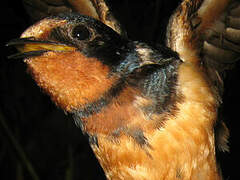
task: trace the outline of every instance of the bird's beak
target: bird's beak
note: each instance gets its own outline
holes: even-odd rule
[[[42,55],[44,53],[48,51],[63,52],[75,51],[76,49],[75,47],[68,45],[60,43],[48,41],[38,40],[34,39],[34,37],[31,37],[27,38],[22,38],[14,39],[10,41],[5,45],[8,46],[15,46],[19,51],[19,53],[8,56],[8,58],[18,59],[19,58],[25,58],[29,57]]]

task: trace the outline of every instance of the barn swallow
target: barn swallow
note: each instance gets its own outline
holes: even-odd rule
[[[212,66],[208,67],[201,60],[200,43],[204,37],[195,35],[210,27],[225,11],[230,1],[221,1],[215,16],[204,13],[216,8],[210,3],[215,1],[191,1],[185,0],[171,18],[168,30],[168,40],[167,44],[170,48],[162,46],[152,47],[142,42],[132,41],[121,35],[99,21],[90,17],[73,13],[57,15],[46,18],[27,29],[19,39],[12,40],[7,44],[16,46],[20,53],[11,56],[11,58],[24,58],[28,66],[28,70],[37,83],[51,98],[54,103],[66,112],[72,115],[75,122],[89,138],[90,145],[104,170],[108,179],[149,179],[153,180],[166,179],[221,179],[221,174],[218,168],[215,155],[215,139],[214,129],[217,118],[217,112],[220,102],[219,93],[216,89],[216,81],[219,80],[217,71],[213,71]],[[227,151],[226,137],[223,137],[222,149]],[[175,30],[176,24],[180,27]],[[209,33],[207,37],[212,37]],[[210,77],[210,72],[214,74]]]

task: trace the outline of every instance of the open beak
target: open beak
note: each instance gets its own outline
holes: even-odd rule
[[[48,41],[38,40],[34,39],[34,37],[30,37],[28,38],[22,38],[14,39],[10,41],[5,45],[8,46],[15,46],[19,51],[19,53],[8,56],[9,59],[11,59],[25,58],[42,55],[44,53],[50,51],[60,52],[64,52],[75,51],[76,49],[75,47],[60,43]]]

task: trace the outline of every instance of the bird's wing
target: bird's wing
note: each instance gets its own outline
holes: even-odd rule
[[[103,22],[103,23],[107,25],[120,34],[125,35],[125,33],[123,29],[120,24],[113,15],[109,7],[106,3],[105,0],[23,0],[23,3],[28,13],[31,17],[33,21],[37,21],[45,17],[52,15],[56,15],[60,13],[73,12],[77,12],[81,14],[90,16]]]
[[[220,103],[223,90],[223,79],[224,71],[232,67],[235,62],[239,59],[240,51],[240,2],[236,0],[185,0],[177,9],[170,19],[167,32],[167,38],[166,42],[169,47],[175,51],[178,52],[182,60],[187,63],[194,63],[202,67],[207,75],[207,78],[211,84],[212,88]],[[220,150],[227,151],[228,149],[227,143],[228,131],[223,122],[219,121],[217,126],[220,131],[216,131],[216,143]]]
[[[167,32],[167,46],[179,53],[181,59],[187,62],[200,63],[205,66],[209,78],[221,97],[223,89],[223,85],[222,76],[224,71],[229,68],[239,59],[240,51],[240,2],[236,0],[186,0],[177,9],[170,19]]]

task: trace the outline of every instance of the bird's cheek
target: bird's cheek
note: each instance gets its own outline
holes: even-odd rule
[[[68,52],[62,53],[52,52],[48,52],[41,56],[28,59],[26,61],[29,71],[32,75],[35,80],[40,87],[49,94],[54,102],[66,111],[70,111],[78,108],[83,106],[88,103],[96,100],[109,89],[112,85],[117,79],[113,76],[109,78],[109,68],[101,63],[101,62],[94,58],[89,58],[76,51],[77,52]]]

